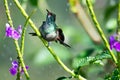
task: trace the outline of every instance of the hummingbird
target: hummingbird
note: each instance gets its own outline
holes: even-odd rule
[[[72,48],[70,47],[72,46],[70,46],[64,42],[65,39],[62,29],[57,26],[55,22],[56,20],[56,15],[48,10],[46,8],[47,14],[45,22],[44,20],[43,22],[39,29],[40,32],[43,39],[46,39],[44,40],[48,41],[48,45],[49,47],[49,42],[53,41],[58,42],[66,47]],[[37,36],[36,33],[28,33],[31,34],[33,36]]]

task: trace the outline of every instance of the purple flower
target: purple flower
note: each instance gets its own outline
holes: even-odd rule
[[[21,70],[21,74],[25,73],[24,72],[23,67]],[[28,71],[29,67],[30,66],[25,66]]]
[[[17,61],[13,61],[12,64],[12,66],[9,70],[10,74],[14,76],[17,74],[18,66],[18,62]],[[24,72],[24,71],[22,67],[20,72],[21,72],[22,75]],[[26,66],[27,71],[29,68],[29,66]]]
[[[120,52],[120,42],[115,41],[117,42],[114,43],[114,47],[116,51]]]
[[[15,76],[17,73],[17,68],[11,67],[9,70],[9,71],[11,74],[11,75]]]
[[[13,61],[12,64],[13,69],[14,68],[18,68],[18,62],[17,61]]]
[[[12,32],[13,30],[7,22],[6,25],[6,33],[5,34],[6,36],[11,38],[12,36]]]
[[[21,35],[22,33],[22,26],[20,24],[17,29],[17,30]]]
[[[21,36],[21,35],[18,31],[14,30],[13,29],[13,33],[12,38],[18,40]]]
[[[22,29],[21,25],[18,26],[17,30],[13,29],[7,22],[6,25],[6,29],[5,33],[6,31],[5,36],[15,39],[16,40],[17,40],[21,37]]]
[[[120,52],[120,41],[116,40],[117,35],[111,35],[109,38],[110,49],[112,50],[114,48],[116,51]]]

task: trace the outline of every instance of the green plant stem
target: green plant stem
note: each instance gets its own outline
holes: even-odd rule
[[[92,4],[91,4],[90,0],[86,0],[87,5],[91,16],[96,28],[98,31],[106,47],[113,59],[116,64],[118,63],[116,57],[112,51],[110,49],[109,43],[108,42],[103,31],[102,30],[96,18],[95,14],[93,10]]]
[[[21,43],[21,48],[20,49],[22,50],[20,50],[22,54],[23,57],[24,51],[24,46],[25,38],[25,34],[27,27],[28,22],[30,18],[36,10],[37,9],[33,10],[29,17],[27,19],[24,25],[23,32],[22,31],[22,36],[21,40],[22,38]]]
[[[27,71],[23,60],[22,55],[20,51],[19,44],[18,46],[18,41],[16,40],[14,41],[17,51],[19,57],[18,57],[20,60],[20,62],[24,71],[26,78],[27,80],[31,79],[29,77],[29,75]]]
[[[9,9],[7,0],[4,0],[4,3],[6,11],[7,18],[10,25],[10,26],[14,28],[13,25],[12,19],[11,18]],[[16,80],[20,80],[20,69],[19,67],[18,70],[17,76]],[[19,64],[18,62],[18,67],[21,65]],[[19,62],[19,60],[17,61]]]
[[[119,0],[118,7],[118,17],[117,21],[118,23],[117,32],[120,36],[120,0]]]
[[[21,40],[21,46],[20,50],[23,57],[24,51],[24,46],[25,38],[25,34],[27,26],[27,20],[29,19],[27,19],[24,26],[22,33]]]
[[[25,18],[28,19],[29,16],[27,14],[20,4],[18,0],[13,0],[16,5],[19,9]],[[29,24],[30,24],[37,35],[40,36],[40,32],[38,30],[36,26],[35,28],[35,25],[31,19],[28,20]]]
[[[29,80],[29,75],[25,67],[24,61],[23,60],[22,55],[20,51],[20,46],[19,48],[18,42],[19,41],[15,40],[14,41],[16,48],[19,58],[18,60],[20,60],[20,62],[23,68],[24,72],[26,76],[26,79]],[[9,9],[7,0],[4,0],[5,10],[6,8],[6,13],[10,26],[12,26],[13,28],[13,23],[11,18]],[[20,75],[16,76],[19,77],[16,79],[20,80]],[[19,65],[20,65],[20,64],[19,63]]]
[[[21,73],[20,75],[21,69],[21,64],[19,58],[18,61],[18,67],[17,78],[16,80],[20,80],[21,78]]]
[[[120,36],[119,38],[120,34],[120,0],[119,0],[118,7],[118,16],[117,21],[118,25],[117,29],[118,41],[119,41]],[[117,54],[118,66],[117,64],[119,73],[120,75],[120,52],[117,52]]]
[[[10,18],[10,13],[7,0],[4,0],[5,10],[6,8],[5,12],[6,11],[7,18],[9,23],[11,27],[13,27],[13,23],[11,17]]]
[[[86,80],[86,79],[79,75],[77,75],[73,72],[75,71],[70,70],[60,59],[55,53],[52,48],[48,47],[47,43],[42,37],[41,39],[41,35],[37,28],[31,19],[28,20],[30,21],[28,21],[31,26],[37,35],[41,40],[46,47],[55,59],[62,67],[62,68],[73,76],[78,78],[80,80]],[[19,0],[14,0],[14,2],[21,12],[23,16],[24,16],[27,20],[28,16],[27,14],[18,1]]]
[[[55,53],[52,49],[53,48],[47,47],[47,48],[56,60],[63,68],[65,70],[73,76],[78,78],[80,80],[86,80],[86,79],[79,75],[76,75],[73,70],[72,72],[60,59]]]

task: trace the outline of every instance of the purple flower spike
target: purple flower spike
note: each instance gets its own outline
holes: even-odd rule
[[[116,40],[117,35],[111,35],[109,39],[110,48],[112,51],[113,47],[117,52],[120,52],[120,42]]]
[[[18,26],[17,30],[13,29],[7,22],[6,25],[6,31],[5,36],[12,38],[16,40],[17,40],[21,37],[22,29],[21,25]]]
[[[10,74],[14,76],[17,74],[18,66],[18,62],[17,61],[13,61],[12,64],[12,66],[9,70]],[[22,75],[24,72],[23,68],[22,67],[20,72],[21,72]],[[25,66],[28,71],[29,67],[30,66]]]

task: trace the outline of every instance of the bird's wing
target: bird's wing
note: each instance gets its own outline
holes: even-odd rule
[[[63,43],[65,39],[62,29],[59,28],[57,29],[58,33],[58,39],[62,41]]]

